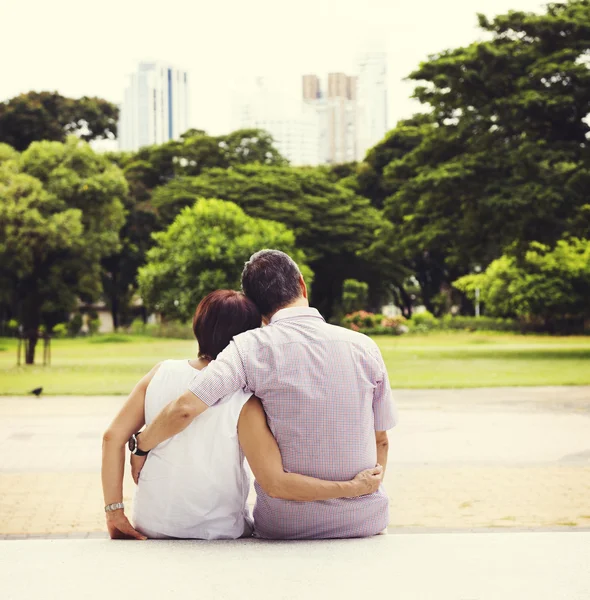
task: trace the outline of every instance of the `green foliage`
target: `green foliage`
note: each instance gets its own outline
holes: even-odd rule
[[[381,314],[376,314],[361,310],[344,316],[341,323],[342,326],[367,335],[399,335],[405,331],[404,328],[407,320],[402,316],[392,317],[386,317]]]
[[[51,141],[64,142],[68,134],[75,134],[85,140],[108,138],[115,139],[117,131],[118,107],[102,99],[93,97],[85,97],[78,99],[66,98],[55,92],[35,92],[31,91],[0,103],[0,141],[8,144],[20,152],[26,150],[32,142],[46,140]]]
[[[166,231],[154,234],[156,245],[147,253],[148,263],[139,270],[139,281],[141,294],[146,304],[173,319],[190,320],[199,301],[213,290],[222,288],[239,289],[241,273],[244,264],[253,253],[262,248],[275,248],[288,252],[300,266],[306,279],[311,279],[311,273],[305,263],[305,255],[295,247],[294,235],[283,224],[247,216],[242,209],[230,202],[200,199],[192,206],[184,209]]]
[[[121,245],[119,251],[102,260],[103,272],[102,282],[105,300],[110,308],[115,329],[131,324],[132,316],[131,303],[137,291],[137,271],[146,262],[146,253],[153,244],[152,233],[160,230],[169,224],[173,218],[165,223],[160,222],[150,201],[154,188],[179,177],[198,175],[204,171],[215,167],[225,169],[244,164],[255,163],[271,165],[285,165],[286,161],[275,148],[273,140],[266,132],[255,129],[239,130],[223,136],[209,136],[203,131],[192,129],[183,134],[181,140],[174,140],[158,146],[145,147],[134,153],[110,153],[107,158],[123,169],[130,188],[130,193],[126,201],[127,219],[120,235]],[[192,205],[196,198],[192,198],[186,205]]]
[[[384,316],[380,314],[375,314],[364,310],[360,310],[345,316],[342,322],[343,326],[353,329],[358,330],[362,328],[366,329],[375,327],[381,324]]]
[[[345,312],[349,313],[367,308],[369,286],[367,283],[355,280],[356,279],[346,279],[343,284],[343,288],[342,305]]]
[[[257,129],[244,129],[220,136],[211,136],[200,130],[190,130],[183,135],[180,141],[173,140],[161,145],[144,147],[136,153],[112,156],[124,169],[132,190],[138,201],[148,200],[151,190],[178,177],[192,177],[214,168],[226,169],[247,164],[257,164],[273,166],[284,166],[287,162],[280,154],[274,145],[273,139],[267,132]]]
[[[525,332],[528,328],[523,324],[511,319],[496,318],[485,316],[476,317],[468,316],[456,316],[446,315],[439,321],[439,326],[441,330],[478,331],[521,332]]]
[[[574,0],[561,4],[551,3],[543,14],[512,12],[490,20],[480,16],[480,25],[488,38],[465,47],[441,52],[429,58],[409,78],[419,83],[414,96],[432,111],[430,115],[402,122],[369,153],[365,162],[358,167],[358,190],[384,209],[393,230],[382,229],[392,255],[418,278],[425,305],[433,312],[443,306],[434,299],[456,279],[471,272],[476,264],[487,264],[507,253],[521,258],[532,241],[552,246],[563,236],[589,237],[590,213],[587,191],[590,187],[589,126],[587,116],[590,112],[590,70],[586,62],[590,32],[590,1]]]
[[[179,321],[169,320],[156,323],[144,323],[139,319],[135,319],[129,328],[129,332],[135,335],[140,335],[148,337],[161,338],[183,339],[187,340],[190,339],[194,340],[194,335],[191,324]]]
[[[79,313],[75,313],[70,320],[66,325],[68,334],[71,337],[78,336],[82,328],[83,322],[83,316]]]
[[[15,160],[8,160],[0,164],[0,301],[12,307],[15,315],[32,341],[43,320],[51,327],[53,315],[71,311],[79,298],[96,299],[101,292],[100,259],[119,248],[118,233],[124,222],[124,209],[121,199],[127,194],[127,186],[122,172],[104,157],[96,153],[85,143],[72,136],[64,145],[58,142],[35,142]],[[35,344],[31,343],[27,362],[33,361]]]
[[[418,313],[414,313],[409,321],[410,327],[418,326],[425,330],[429,330],[438,328],[441,322],[433,314],[426,310]]]
[[[55,325],[54,325],[51,332],[52,337],[59,339],[62,338],[66,337],[68,334],[68,324],[66,323],[59,323]]]
[[[92,336],[97,334],[99,330],[100,326],[100,319],[96,318],[89,318],[87,321],[88,334]]]
[[[455,287],[471,297],[475,296],[475,291],[478,287],[487,312],[491,315],[506,317],[515,317],[526,320],[538,319],[550,327],[560,320],[577,320],[582,321],[590,316],[590,241],[574,238],[569,240],[560,240],[553,249],[548,246],[533,242],[521,260],[510,256],[504,256],[492,262],[484,273],[462,277],[454,283]]]
[[[359,253],[371,243],[382,220],[379,212],[370,206],[370,202],[349,189],[332,182],[322,169],[251,165],[246,165],[230,169],[211,169],[196,177],[176,179],[154,191],[153,202],[164,222],[171,222],[182,208],[193,204],[197,198],[218,198],[235,203],[249,215],[258,218],[270,218],[284,224],[295,233],[297,246],[304,251],[316,276],[312,292],[315,305],[329,317],[334,304],[341,300],[343,281],[348,278],[356,278],[370,269],[366,262],[359,258]]]

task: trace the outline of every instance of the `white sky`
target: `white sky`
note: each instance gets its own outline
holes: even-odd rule
[[[357,53],[376,44],[383,44],[388,52],[390,124],[415,112],[417,107],[409,98],[414,85],[400,81],[430,54],[469,43],[482,37],[476,26],[476,12],[482,12],[491,16],[511,9],[537,11],[546,3],[538,0],[290,0],[102,0],[91,2],[80,0],[0,0],[0,101],[30,90],[56,90],[67,96],[100,96],[114,102],[121,102],[126,77],[140,60],[155,59],[164,60],[188,70],[191,80],[191,120],[193,125],[215,134],[228,131],[232,122],[232,94],[244,81],[259,75],[278,80],[295,95],[300,94],[300,75],[309,72],[324,76],[329,71],[353,72]]]

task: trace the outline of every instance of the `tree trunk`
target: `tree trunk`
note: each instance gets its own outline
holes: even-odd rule
[[[25,363],[28,365],[34,365],[35,353],[39,332],[41,316],[41,303],[39,299],[39,294],[36,275],[32,275],[29,279],[23,282],[22,290],[19,305],[19,321],[22,325],[23,335],[25,346]]]
[[[407,293],[402,284],[398,287],[402,306],[401,307],[403,316],[408,319],[412,318],[413,309],[411,296]]]
[[[113,328],[116,333],[119,327],[119,303],[116,289],[112,295],[111,300],[111,313],[113,324]]]
[[[35,351],[38,339],[38,335],[36,329],[34,332],[32,331],[29,332],[25,340],[25,364],[30,365],[34,364],[35,355]]]

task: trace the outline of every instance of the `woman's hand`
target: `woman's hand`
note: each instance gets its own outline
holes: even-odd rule
[[[356,475],[356,477],[351,481],[354,483],[359,495],[366,495],[371,494],[377,491],[382,481],[383,471],[383,467],[379,463],[376,467],[365,470]]]
[[[129,539],[146,540],[147,537],[135,530],[125,515],[123,509],[119,509],[117,510],[108,512],[106,515],[107,528],[111,539]]]

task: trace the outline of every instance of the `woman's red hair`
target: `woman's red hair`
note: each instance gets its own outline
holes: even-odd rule
[[[230,342],[233,337],[248,330],[260,327],[261,323],[261,315],[255,304],[240,292],[229,290],[217,290],[207,295],[198,305],[193,320],[193,330],[199,345],[199,357],[207,358],[213,360]]]

